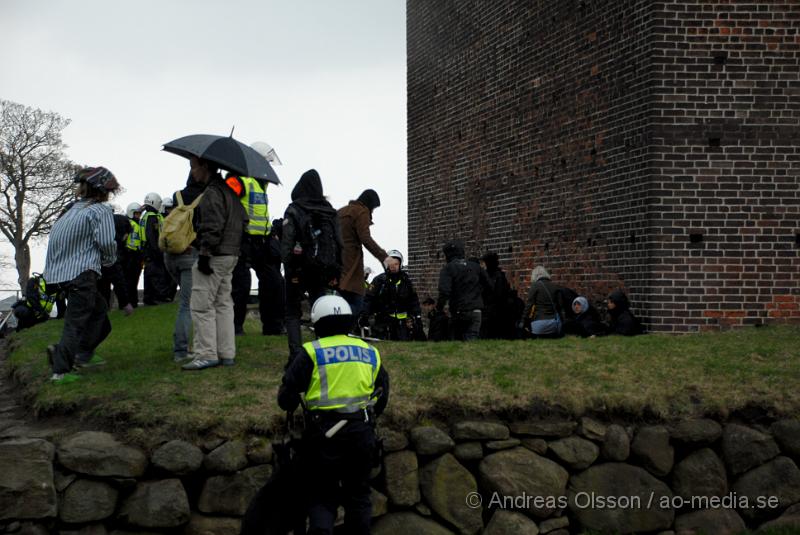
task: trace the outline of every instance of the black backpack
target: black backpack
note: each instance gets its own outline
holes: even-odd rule
[[[339,238],[337,213],[332,210],[330,212],[313,210],[303,211],[298,210],[298,236],[302,249],[303,267],[307,270],[321,276],[327,280],[340,277],[342,268],[341,255],[341,243]]]

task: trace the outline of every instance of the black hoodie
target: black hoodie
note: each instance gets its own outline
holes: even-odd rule
[[[292,202],[287,208],[283,219],[281,245],[281,259],[285,266],[290,264],[293,249],[296,242],[301,241],[299,234],[302,230],[298,223],[305,220],[309,212],[319,212],[336,220],[337,212],[325,198],[323,194],[323,190],[320,176],[316,170],[310,169],[303,174],[293,189],[291,195]],[[341,248],[341,238],[339,234],[338,239]]]
[[[608,300],[612,301],[615,305],[615,309],[609,309],[610,325],[609,324],[611,334],[618,334],[628,336],[642,334],[643,330],[641,323],[630,310],[630,304],[628,299],[622,290],[616,290],[608,296]]]

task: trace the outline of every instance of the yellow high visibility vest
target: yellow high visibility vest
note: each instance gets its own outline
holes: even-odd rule
[[[271,230],[271,223],[268,210],[268,198],[266,194],[266,183],[262,189],[262,185],[255,179],[251,177],[240,177],[245,189],[245,194],[241,197],[241,202],[247,213],[249,218],[249,222],[246,230],[248,234],[259,236],[268,236]]]
[[[362,410],[373,404],[371,397],[374,391],[375,383],[381,364],[379,351],[362,340],[342,335],[337,335],[305,343],[303,346],[314,366],[309,387],[306,393],[306,402],[309,410],[318,410],[350,413]]]
[[[139,223],[134,220],[129,220],[131,228],[126,241],[126,248],[133,251],[137,251],[141,250],[143,238],[142,239],[143,230]]]
[[[159,234],[160,234],[163,227],[163,216],[159,213],[147,211],[141,216],[140,223],[140,234],[142,246],[146,243],[147,239],[146,234],[147,222],[150,217],[156,217],[158,226]]]

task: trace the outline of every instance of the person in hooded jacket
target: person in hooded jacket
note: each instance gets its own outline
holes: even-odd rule
[[[291,202],[285,212],[282,225],[281,248],[281,260],[283,264],[286,289],[286,309],[285,326],[287,333],[290,361],[302,346],[301,328],[301,303],[307,293],[310,304],[314,302],[325,293],[337,290],[341,273],[341,260],[342,240],[337,217],[337,212],[325,198],[320,176],[316,170],[310,169],[301,176],[291,193]],[[324,238],[324,243],[312,243],[313,237],[308,234],[314,224],[327,229],[334,234]],[[315,258],[314,253],[322,249],[324,253]]]
[[[165,267],[175,283],[179,286],[178,299],[178,310],[173,331],[173,362],[180,363],[190,358],[189,345],[192,329],[191,305],[192,287],[192,272],[199,254],[198,250],[197,239],[182,253],[164,253]],[[178,206],[178,193],[185,206],[191,204],[205,191],[206,183],[196,181],[190,171],[185,187],[181,191],[173,193],[173,205]]]
[[[454,240],[446,243],[443,248],[447,262],[440,272],[438,288],[437,311],[442,312],[448,303],[451,320],[450,325],[454,339],[468,341],[479,338],[482,319],[482,310],[484,305],[482,296],[489,283],[487,276],[478,263],[465,260],[464,246],[462,242]]]
[[[193,360],[182,366],[183,371],[201,370],[219,365],[228,366],[234,365],[236,353],[231,286],[232,272],[238,260],[243,230],[248,221],[248,217],[239,199],[243,191],[224,181],[215,163],[192,156],[189,162],[194,180],[207,186],[193,216],[193,225],[197,233],[198,259],[192,269],[192,292],[190,306],[193,325]]]
[[[625,293],[621,290],[617,289],[610,294],[607,299],[607,306],[610,320],[609,325],[609,332],[612,334],[618,334],[626,336],[638,335],[643,333],[643,328],[638,318],[634,315],[630,309],[630,303]]]
[[[385,272],[375,277],[365,298],[359,324],[364,325],[368,317],[374,314],[375,318],[376,335],[380,338],[405,341],[416,340],[425,340],[424,330],[421,319],[421,309],[418,297],[408,273],[401,268],[403,260],[402,253],[396,250],[390,250],[387,255],[399,261],[388,266]]]
[[[500,268],[498,253],[488,252],[480,259],[483,264],[489,283],[483,294],[485,316],[482,317],[481,338],[500,339],[515,339],[515,328],[518,314],[514,314],[516,293],[511,289],[504,271]]]
[[[265,312],[261,312],[262,330],[263,335],[279,335],[285,333],[284,318],[285,318],[286,296],[285,280],[281,272],[281,245],[283,222],[283,218],[277,218],[272,221],[271,231],[268,237],[266,247],[266,257],[265,284],[266,290],[264,299],[266,303]]]
[[[371,235],[370,230],[374,210],[381,205],[378,194],[372,189],[363,190],[356,201],[350,201],[348,205],[339,209],[338,214],[342,236],[343,246],[342,256],[343,266],[342,275],[339,286],[341,295],[349,302],[355,318],[359,317],[365,293],[364,283],[363,246],[378,260],[384,263],[385,268],[389,263],[396,263],[374,240]]]
[[[600,316],[596,308],[591,305],[586,297],[582,296],[578,296],[572,302],[571,307],[575,317],[564,322],[564,333],[577,335],[585,338],[597,336],[604,336],[607,332],[608,326],[601,321]]]

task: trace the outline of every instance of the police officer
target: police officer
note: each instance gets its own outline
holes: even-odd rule
[[[402,270],[403,256],[399,250],[389,250],[386,255],[398,261],[388,264],[385,272],[375,277],[367,292],[364,303],[364,308],[359,319],[359,325],[365,326],[368,322],[368,316],[374,313],[376,330],[378,336],[385,339],[406,341],[415,339],[426,340],[422,326],[420,303],[412,282],[406,271]]]
[[[300,404],[300,393],[304,393],[311,423],[305,429],[302,463],[309,501],[310,533],[332,534],[338,505],[345,507],[345,529],[348,533],[369,534],[371,511],[369,476],[376,454],[375,417],[383,412],[389,395],[389,377],[382,365],[379,351],[362,340],[346,336],[354,322],[348,302],[338,295],[323,295],[312,306],[311,317],[318,340],[304,344],[287,367],[278,394],[278,403],[283,410],[292,411]]]
[[[259,311],[262,323],[262,334],[281,334],[282,325],[270,325],[269,317],[276,315],[270,312],[276,305],[270,302],[270,296],[279,290],[272,287],[273,278],[268,261],[269,247],[268,238],[271,232],[271,224],[268,210],[267,183],[248,177],[233,177],[229,175],[228,180],[237,180],[243,192],[241,202],[250,219],[242,238],[241,248],[238,262],[234,270],[232,280],[232,295],[234,303],[234,325],[236,335],[244,334],[244,325],[251,285],[251,268],[255,271],[258,282]],[[278,314],[283,313],[282,306]]]
[[[142,208],[140,204],[136,202],[131,202],[126,209],[126,215],[129,221],[130,229],[124,248],[119,252],[122,265],[127,286],[127,293],[129,297],[131,306],[135,309],[138,305],[138,284],[141,274],[143,266],[142,238],[143,232],[139,222],[142,212]]]
[[[143,300],[146,305],[153,305],[171,300],[170,293],[170,279],[165,267],[163,253],[160,249],[158,243],[163,223],[163,216],[160,212],[162,205],[162,198],[159,194],[152,192],[146,195],[142,208],[143,212],[140,221],[143,254],[144,258],[144,291]]]

